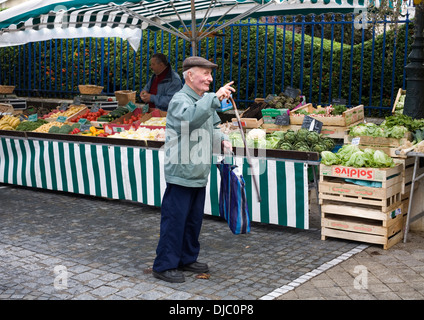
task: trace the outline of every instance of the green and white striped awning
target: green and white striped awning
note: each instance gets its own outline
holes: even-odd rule
[[[33,0],[0,12],[0,47],[18,45],[31,42],[55,39],[94,37],[118,37],[129,40],[134,49],[138,48],[141,36],[141,30],[149,27],[161,29],[179,36],[188,41],[197,42],[210,33],[217,31],[216,27],[206,28],[208,23],[226,20],[219,28],[223,28],[230,23],[249,17],[284,15],[333,12],[355,12],[364,7],[364,0],[208,0],[146,0],[142,1],[96,0]],[[190,32],[193,23],[198,24],[197,32]]]
[[[164,173],[164,151],[160,149],[152,149],[135,147],[85,143],[77,143],[61,141],[0,137],[0,183],[101,197],[132,201],[159,207],[166,187]],[[256,202],[256,193],[246,157],[235,157],[234,162],[240,169],[245,179],[247,200],[252,221],[305,229],[309,229],[308,167],[306,163],[254,157],[252,163],[259,173],[258,178],[261,202]],[[205,214],[219,216],[219,200],[220,174],[216,166],[212,165],[211,172],[206,190]],[[214,155],[214,162],[218,164],[218,159]]]

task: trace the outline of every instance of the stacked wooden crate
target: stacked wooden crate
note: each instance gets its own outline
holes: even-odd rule
[[[394,168],[357,168],[338,166],[326,166],[321,163],[320,170],[319,197],[322,212],[321,227],[323,241],[328,237],[340,238],[382,245],[385,250],[402,240],[404,222],[402,200],[403,176],[404,166],[398,162]]]

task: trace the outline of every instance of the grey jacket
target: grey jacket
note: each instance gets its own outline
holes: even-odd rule
[[[164,169],[166,182],[180,185],[188,187],[203,187],[207,185],[209,175],[211,167],[213,153],[220,153],[222,140],[228,140],[228,137],[216,126],[221,122],[216,110],[220,106],[220,102],[215,93],[206,93],[201,97],[185,84],[181,90],[175,94],[169,104],[166,122],[165,159]]]

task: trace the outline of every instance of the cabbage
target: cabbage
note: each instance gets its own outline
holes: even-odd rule
[[[321,154],[322,160],[321,158],[321,163],[328,166],[340,164],[341,162],[341,161],[337,154],[334,153],[330,151],[322,151]]]
[[[248,132],[246,137],[247,139],[258,140],[262,140],[266,138],[266,132],[264,130],[260,129],[253,129]]]
[[[388,136],[388,137],[395,138],[399,139],[404,137],[405,133],[409,131],[408,130],[405,126],[398,125],[396,125],[392,127],[388,129],[387,128]]]
[[[375,150],[373,157],[374,163],[373,162],[373,167],[394,167],[395,165],[393,159],[384,152],[380,150]]]
[[[276,149],[281,139],[279,137],[273,136],[271,135],[266,138],[266,148],[269,149]]]
[[[271,136],[281,138],[279,139],[283,139],[285,134],[285,132],[280,130],[278,131],[274,131],[271,135]]]
[[[367,127],[363,124],[359,124],[359,125],[352,127],[349,132],[349,135],[354,137],[359,136],[365,136],[367,132]]]
[[[346,166],[359,168],[360,167],[367,167],[367,158],[364,152],[362,151],[355,151],[350,157],[344,164]]]

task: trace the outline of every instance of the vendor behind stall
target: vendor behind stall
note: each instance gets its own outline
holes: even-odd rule
[[[154,74],[144,88],[140,93],[140,97],[144,103],[148,103],[150,108],[156,108],[163,111],[167,111],[169,103],[174,94],[182,88],[182,82],[180,77],[176,72],[172,70],[171,66],[166,56],[161,53],[155,53],[150,60],[150,67]]]

